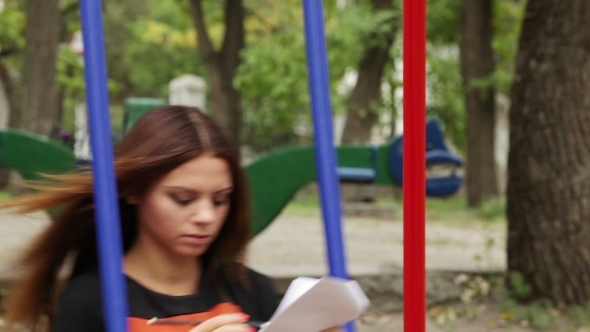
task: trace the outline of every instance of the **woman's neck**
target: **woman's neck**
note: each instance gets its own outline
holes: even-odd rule
[[[172,254],[155,244],[138,238],[138,240],[125,256],[124,261],[124,266],[125,274],[150,290],[160,293],[170,295],[177,296],[193,294],[197,292],[202,273],[201,265],[198,259],[190,257],[180,257]]]

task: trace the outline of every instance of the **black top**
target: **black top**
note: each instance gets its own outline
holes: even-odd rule
[[[276,310],[278,302],[271,280],[267,277],[248,268],[248,283],[251,287],[244,287],[243,283],[218,280],[222,286],[223,291],[218,291],[206,278],[202,279],[198,293],[184,296],[171,296],[151,291],[130,278],[126,277],[128,307],[130,317],[149,319],[154,317],[163,318],[207,312],[218,304],[230,302],[240,307],[241,311],[251,316],[252,321],[268,321]],[[75,277],[69,282],[59,298],[51,332],[105,332],[103,319],[102,298],[100,287],[100,277],[97,270],[90,270]]]

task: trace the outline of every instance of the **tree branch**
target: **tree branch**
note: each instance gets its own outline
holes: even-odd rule
[[[377,11],[380,10],[394,9],[394,1],[392,0],[373,0],[372,3],[373,9]]]
[[[264,24],[267,26],[268,32],[272,33],[280,29],[256,11],[246,8],[245,11],[245,15],[250,16],[254,16]]]
[[[78,12],[80,8],[79,3],[78,1],[74,2],[73,2],[68,5],[61,10],[61,15],[62,17],[66,17],[70,15],[78,13]]]
[[[233,73],[240,63],[240,51],[245,47],[245,34],[244,29],[245,9],[243,4],[243,0],[225,0],[225,32],[222,49],[222,55],[225,61],[224,62],[229,73]]]
[[[13,48],[0,49],[0,57],[6,57],[14,55],[19,53],[23,50],[15,47]]]
[[[210,38],[204,19],[202,4],[202,0],[190,0],[191,10],[191,15],[193,19],[194,24],[197,31],[197,47],[199,51],[206,61],[211,58],[216,56],[216,53]]]

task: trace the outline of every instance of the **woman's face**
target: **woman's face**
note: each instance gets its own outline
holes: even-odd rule
[[[144,195],[138,200],[139,224],[138,241],[142,241],[142,245],[149,244],[160,248],[175,255],[187,257],[196,257],[205,253],[207,249],[215,239],[223,225],[230,207],[230,199],[233,188],[232,175],[229,166],[225,160],[207,154],[186,162],[169,173],[157,183]]]

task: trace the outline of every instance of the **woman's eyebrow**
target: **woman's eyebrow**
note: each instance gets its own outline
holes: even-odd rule
[[[233,191],[234,188],[232,187],[227,187],[229,188],[222,189],[215,192],[213,193],[217,194],[226,192],[231,191]]]
[[[165,189],[169,189],[176,190],[186,191],[191,193],[198,194],[199,192],[195,190],[191,189],[187,187],[179,186],[164,186]]]
[[[186,191],[195,194],[199,194],[200,192],[196,190],[187,187],[181,186],[164,186],[164,188],[178,190]],[[222,189],[214,192],[214,194],[218,194],[223,193],[229,191],[231,191],[235,188],[231,187],[227,187],[227,188]]]

